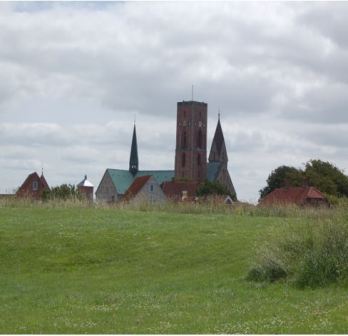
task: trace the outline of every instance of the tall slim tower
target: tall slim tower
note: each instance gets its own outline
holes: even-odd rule
[[[176,143],[175,168],[175,180],[188,180],[200,182],[205,180],[207,176],[207,104],[202,102],[190,101],[177,102],[177,120]]]

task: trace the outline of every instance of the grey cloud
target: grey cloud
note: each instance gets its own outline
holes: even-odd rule
[[[50,183],[78,182],[86,172],[96,185],[107,167],[127,168],[133,118],[137,117],[140,164],[145,169],[173,168],[174,162],[176,102],[191,99],[191,84],[195,85],[194,98],[209,103],[209,145],[215,129],[217,112],[221,109],[232,177],[241,199],[255,199],[270,171],[281,164],[298,165],[316,156],[336,161],[344,168],[348,165],[345,155],[345,135],[348,75],[347,39],[346,4],[318,3],[144,3],[128,2],[124,3],[22,3],[1,3],[0,38],[0,137],[2,157],[0,163],[1,176],[8,177],[0,185],[14,186],[31,169],[39,170],[42,160]],[[26,150],[29,154],[18,160]],[[20,168],[15,174],[12,167]]]

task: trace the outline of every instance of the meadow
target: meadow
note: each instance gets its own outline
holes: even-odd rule
[[[317,222],[323,218],[334,216],[333,209],[322,213],[312,212],[304,214],[300,211],[280,211],[242,210],[226,208],[216,210],[206,207],[172,209],[90,207],[83,205],[66,206],[62,204],[51,206],[41,206],[11,203],[0,205],[0,333],[196,333],[348,333],[348,288],[334,284],[323,288],[300,289],[284,281],[269,284],[246,281],[246,274],[257,258],[258,248],[286,226]]]

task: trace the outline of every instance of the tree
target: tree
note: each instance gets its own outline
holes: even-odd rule
[[[81,195],[75,186],[73,185],[62,184],[62,185],[54,187],[49,190],[45,190],[42,196],[43,200],[51,200],[58,199],[62,200],[75,199],[82,199]]]
[[[343,196],[348,197],[348,178],[343,171],[338,168],[333,164],[329,162],[325,162],[320,160],[311,160],[305,164],[305,175],[307,180],[309,184],[316,187],[323,192],[334,196],[341,197]]]
[[[303,171],[299,169],[292,167],[283,165],[279,167],[272,171],[267,180],[267,186],[260,190],[260,196],[263,197],[275,189],[287,186],[302,186],[305,182],[305,177]]]
[[[228,195],[235,201],[237,200],[235,194],[232,195],[228,190],[227,188],[217,181],[211,182],[206,180],[205,182],[198,187],[197,192],[196,191],[197,196],[217,195]]]

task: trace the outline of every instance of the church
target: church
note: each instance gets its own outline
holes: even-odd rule
[[[96,191],[97,201],[114,202],[121,200],[125,195],[129,195],[131,190],[140,190],[139,184],[148,179],[143,176],[152,176],[151,185],[147,186],[147,194],[144,193],[145,185],[141,192],[152,200],[160,200],[164,197],[171,199],[180,199],[184,192],[187,196],[194,196],[199,185],[205,181],[218,182],[226,188],[235,200],[237,199],[235,189],[228,171],[228,157],[223,133],[219,116],[209,155],[207,161],[207,104],[203,102],[191,101],[177,102],[177,116],[175,162],[175,170],[139,170],[138,150],[136,128],[134,124],[129,165],[128,170],[107,168]]]

